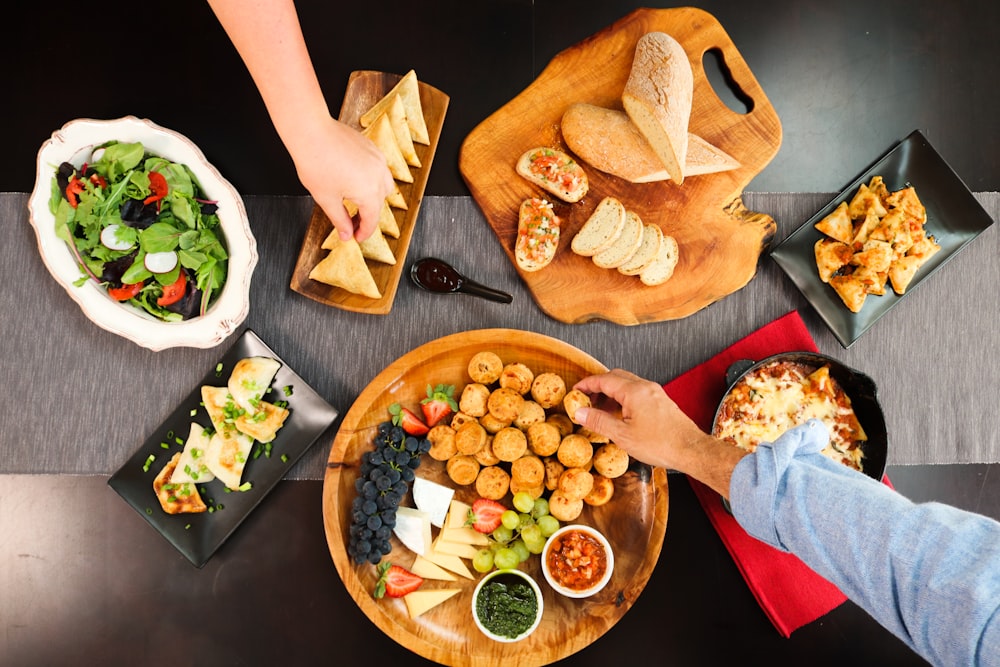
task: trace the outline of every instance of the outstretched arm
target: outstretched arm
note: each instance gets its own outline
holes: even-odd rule
[[[392,191],[393,183],[384,157],[373,143],[354,129],[341,123],[331,116],[313,67],[303,36],[293,0],[207,0],[247,67],[260,93],[277,132],[293,160],[300,180],[336,227],[343,240],[355,236],[361,241],[375,230],[385,197]],[[359,207],[359,225],[357,231],[343,204],[344,198],[353,201]]]

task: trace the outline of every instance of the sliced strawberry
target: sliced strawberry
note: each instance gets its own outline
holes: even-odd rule
[[[440,384],[433,388],[428,384],[427,391],[427,397],[420,402],[426,424],[431,428],[459,409],[454,397],[455,385],[446,385]]]
[[[392,417],[392,423],[402,427],[404,431],[410,435],[421,436],[425,434],[429,431],[429,427],[413,412],[397,403],[394,403],[389,406],[389,411]]]
[[[416,590],[422,585],[424,579],[400,566],[383,561],[378,567],[379,577],[373,594],[375,598],[379,599],[386,595],[392,598],[398,598]]]
[[[501,525],[501,518],[507,508],[496,500],[481,498],[474,502],[469,512],[469,516],[466,523],[471,526],[477,531],[481,533],[487,534],[491,533]]]

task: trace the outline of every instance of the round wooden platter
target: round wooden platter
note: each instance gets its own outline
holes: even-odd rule
[[[755,274],[759,258],[776,231],[772,217],[746,209],[740,198],[745,187],[773,158],[782,142],[779,117],[728,35],[713,16],[697,8],[662,9],[639,9],[591,37],[557,54],[531,85],[480,124],[464,140],[460,155],[460,171],[512,264],[520,203],[531,196],[553,198],[515,173],[515,162],[523,152],[542,145],[567,150],[560,131],[561,116],[572,103],[582,102],[621,110],[621,95],[630,72],[636,43],[646,32],[663,31],[680,41],[689,56],[694,76],[694,94],[689,130],[729,153],[742,165],[728,172],[687,177],[680,186],[670,182],[635,184],[583,165],[591,184],[588,194],[578,204],[553,203],[562,222],[560,248],[552,264],[538,272],[518,272],[542,310],[560,322],[579,323],[600,319],[626,325],[683,318],[743,287]],[[680,259],[672,279],[653,288],[611,269],[602,269],[568,249],[571,239],[606,195],[618,198],[646,222],[657,224],[680,243]],[[718,54],[751,109],[746,114],[733,111],[717,96],[702,64],[708,52]]]
[[[388,419],[388,406],[395,402],[414,408],[426,394],[426,385],[454,384],[457,395],[468,381],[467,364],[476,351],[493,350],[507,363],[520,360],[536,373],[547,371],[559,373],[570,386],[583,377],[607,370],[600,362],[567,343],[532,332],[502,329],[485,329],[454,334],[428,342],[394,361],[365,388],[345,416],[332,445],[323,490],[323,514],[328,545],[335,565],[349,593],[371,621],[394,640],[423,657],[446,665],[491,665],[507,661],[520,665],[546,665],[579,651],[609,630],[631,607],[647,583],[658,558],[665,533],[668,510],[667,476],[665,470],[636,465],[615,481],[615,495],[607,505],[597,508],[587,507],[577,522],[593,525],[606,535],[615,549],[615,570],[609,585],[592,599],[576,600],[559,596],[545,584],[536,555],[521,565],[543,588],[544,614],[538,629],[526,639],[512,644],[494,642],[480,633],[471,620],[472,591],[479,576],[454,582],[426,580],[422,589],[459,587],[462,592],[413,620],[401,599],[372,598],[377,570],[370,564],[356,565],[346,552],[354,487],[362,453],[371,449],[377,425]],[[444,464],[424,456],[417,475],[454,487],[444,471]],[[408,568],[416,557],[393,536],[393,552],[384,558]],[[470,504],[476,496],[472,487],[458,487],[454,497]],[[402,504],[413,506],[409,493]]]

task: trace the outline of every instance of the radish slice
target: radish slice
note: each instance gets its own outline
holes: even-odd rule
[[[104,146],[93,151],[91,158],[91,162],[98,162],[102,158],[105,151]]]
[[[118,230],[122,227],[117,224],[110,224],[101,231],[100,238],[102,244],[106,247],[112,250],[122,251],[130,249],[134,244],[133,242],[124,240],[118,236]]]
[[[158,252],[145,255],[144,262],[145,267],[150,271],[157,274],[166,273],[172,270],[176,267],[178,260],[176,252],[172,251]]]

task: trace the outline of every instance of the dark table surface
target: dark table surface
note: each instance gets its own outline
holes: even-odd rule
[[[393,643],[358,610],[336,575],[323,533],[319,479],[285,480],[202,570],[195,569],[106,487],[107,475],[76,475],[0,474],[0,664],[277,664],[378,660],[414,665],[425,661]],[[1000,6],[992,2],[745,2],[722,0],[698,5],[720,19],[781,117],[785,139],[776,158],[746,189],[752,192],[835,192],[895,142],[920,128],[974,192],[1000,190],[1000,149],[994,117],[998,102]],[[33,187],[35,152],[51,132],[75,117],[142,116],[189,136],[244,195],[304,195],[243,65],[205,4],[103,3],[98,7],[56,1],[8,7],[0,29],[5,68],[4,159],[0,161],[0,192],[24,193]],[[365,3],[299,2],[307,39],[334,114],[352,69],[416,70],[421,79],[450,94],[452,104],[426,194],[445,198],[469,195],[456,166],[460,143],[475,125],[526,87],[554,55],[641,6],[670,7],[663,3],[540,0],[402,2],[377,0]],[[646,590],[623,620],[595,644],[564,661],[568,664],[607,664],[624,656],[661,656],[664,664],[722,664],[735,652],[752,664],[922,664],[918,658],[850,602],[783,640],[765,618],[683,477],[671,475],[667,544]],[[915,500],[938,500],[1000,518],[1000,463],[890,466],[888,473],[897,489]],[[3,447],[31,448],[33,434],[4,431]],[[380,322],[346,317],[361,336],[374,334]],[[812,333],[824,343],[830,340],[815,317],[805,317]],[[755,310],[736,295],[727,303],[738,314]],[[965,385],[942,388],[951,396],[974,390]],[[690,320],[687,327],[712,326],[707,316]],[[52,350],[63,333],[46,331]],[[995,364],[994,348],[983,353],[984,364]],[[7,312],[4,332],[15,329]],[[63,296],[57,308],[74,308]],[[35,252],[26,244],[10,252]]]

